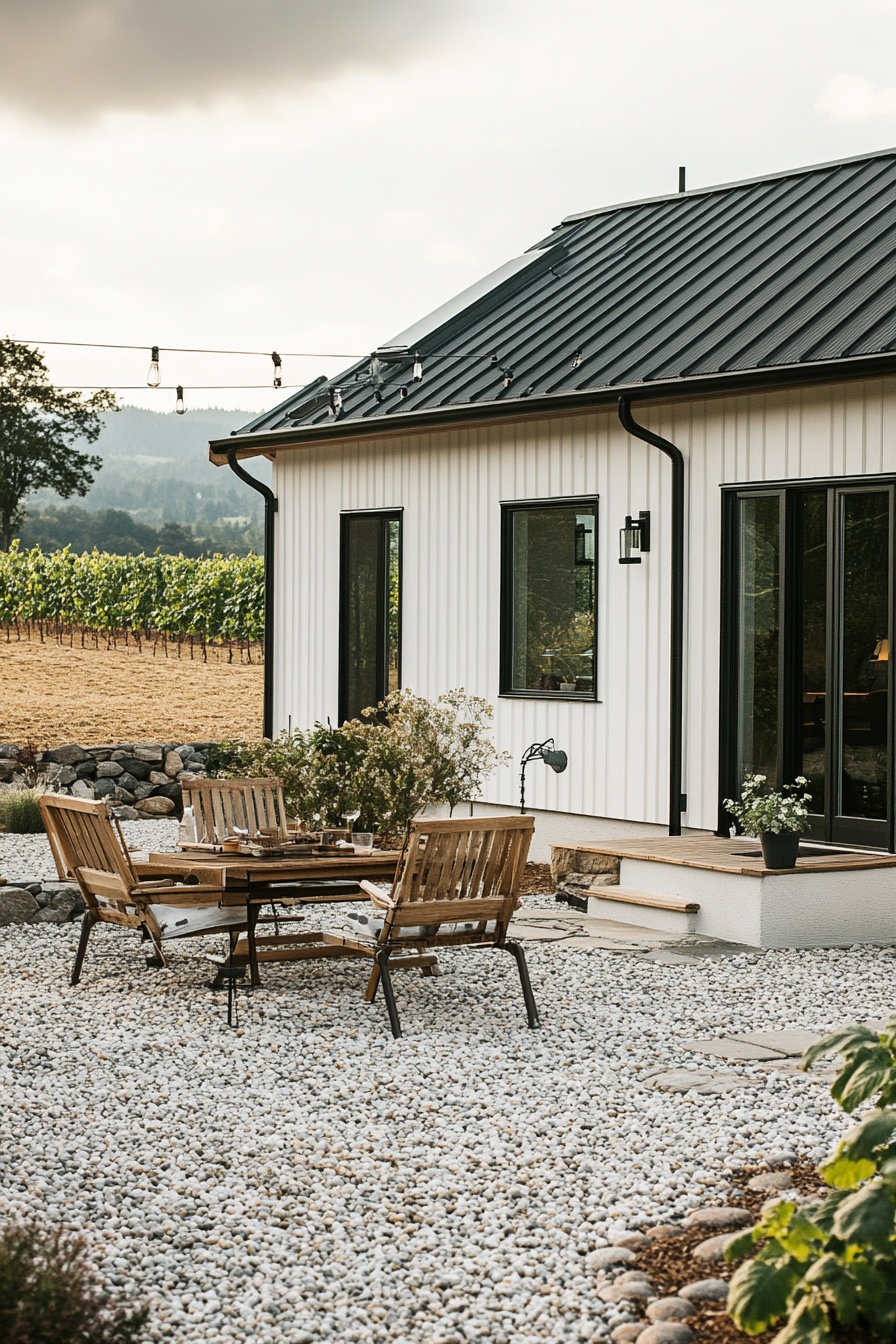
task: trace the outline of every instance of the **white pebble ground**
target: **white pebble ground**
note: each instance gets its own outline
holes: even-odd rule
[[[694,1205],[726,1199],[726,1172],[753,1157],[787,1150],[821,1156],[847,1126],[821,1081],[753,1064],[712,1066],[751,1079],[751,1085],[723,1096],[663,1093],[646,1088],[643,1076],[660,1068],[707,1066],[707,1059],[682,1050],[686,1038],[789,1027],[827,1030],[846,1020],[881,1018],[892,1009],[895,961],[891,952],[872,949],[775,953],[671,967],[630,955],[529,944],[529,964],[544,1027],[528,1031],[512,957],[476,952],[445,954],[439,979],[401,972],[396,989],[406,1035],[393,1042],[382,1003],[363,1005],[364,965],[347,960],[264,967],[264,989],[240,999],[240,1030],[227,1030],[224,997],[205,988],[208,946],[200,939],[173,947],[167,970],[149,971],[133,934],[101,926],[93,936],[80,986],[67,986],[78,926],[31,926],[0,929],[0,1223],[31,1217],[87,1233],[102,1271],[121,1294],[152,1304],[149,1338],[185,1344],[242,1341],[289,1344],[331,1339],[416,1344],[602,1339],[618,1319],[617,1308],[600,1301],[585,1256],[621,1227],[676,1218]],[[18,868],[0,847],[0,868]]]

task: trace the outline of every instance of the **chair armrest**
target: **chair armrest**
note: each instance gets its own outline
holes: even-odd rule
[[[394,908],[394,903],[388,889],[368,880],[360,880],[358,884],[361,890],[367,894],[375,905],[389,909]]]

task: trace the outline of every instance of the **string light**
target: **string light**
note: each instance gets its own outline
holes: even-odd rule
[[[403,385],[399,387],[399,396],[401,400],[407,399],[409,394],[407,386]]]
[[[329,392],[329,414],[332,419],[338,418],[343,409],[343,397],[341,388],[333,386]]]
[[[512,370],[502,367],[501,371],[503,375],[502,387],[505,391],[510,387],[515,375]]]
[[[420,383],[423,379],[423,365],[419,350],[415,354],[412,375],[413,381]]]
[[[149,387],[156,388],[160,385],[161,380],[159,364],[159,347],[155,345],[151,347],[151,359],[147,375],[147,384]]]
[[[574,354],[572,359],[571,366],[572,369],[578,368],[582,362],[582,353],[581,349],[577,349]]]
[[[8,337],[9,341],[20,344],[78,348],[126,350],[145,351],[145,345],[115,343],[42,340]],[[164,347],[153,346],[157,358],[159,349],[165,349],[167,353],[181,353],[269,357],[269,351],[220,349],[212,348]],[[284,352],[282,358],[333,358],[356,360],[362,357],[356,353],[307,351],[300,352]]]
[[[184,390],[182,386],[178,384],[176,391],[176,397],[175,410],[177,414],[182,415],[184,414],[186,409],[184,399]]]
[[[274,388],[282,388],[282,361],[280,355],[275,351],[270,355],[274,366],[274,371],[273,384]]]

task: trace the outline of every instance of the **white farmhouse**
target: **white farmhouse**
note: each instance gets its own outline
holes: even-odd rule
[[[810,778],[815,840],[884,852],[894,851],[893,681],[888,672],[894,613],[894,489],[896,485],[896,150],[570,215],[540,242],[334,379],[315,383],[211,449],[217,463],[264,454],[274,460],[274,640],[267,728],[349,718],[400,684],[430,696],[460,685],[495,704],[497,740],[515,762],[491,781],[480,806],[519,807],[519,763],[527,747],[550,739],[569,756],[564,774],[533,764],[525,782],[543,857],[549,843],[729,830],[721,804],[751,769],[784,782],[801,773]]]

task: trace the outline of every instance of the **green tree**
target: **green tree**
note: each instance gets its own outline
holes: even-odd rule
[[[0,549],[8,551],[14,528],[24,516],[23,500],[36,489],[51,488],[64,498],[85,494],[93,480],[93,474],[101,465],[101,458],[80,452],[75,446],[78,441],[95,442],[102,428],[101,412],[117,408],[113,394],[103,389],[86,398],[79,392],[64,392],[51,384],[43,358],[37,350],[7,338],[0,340]]]

